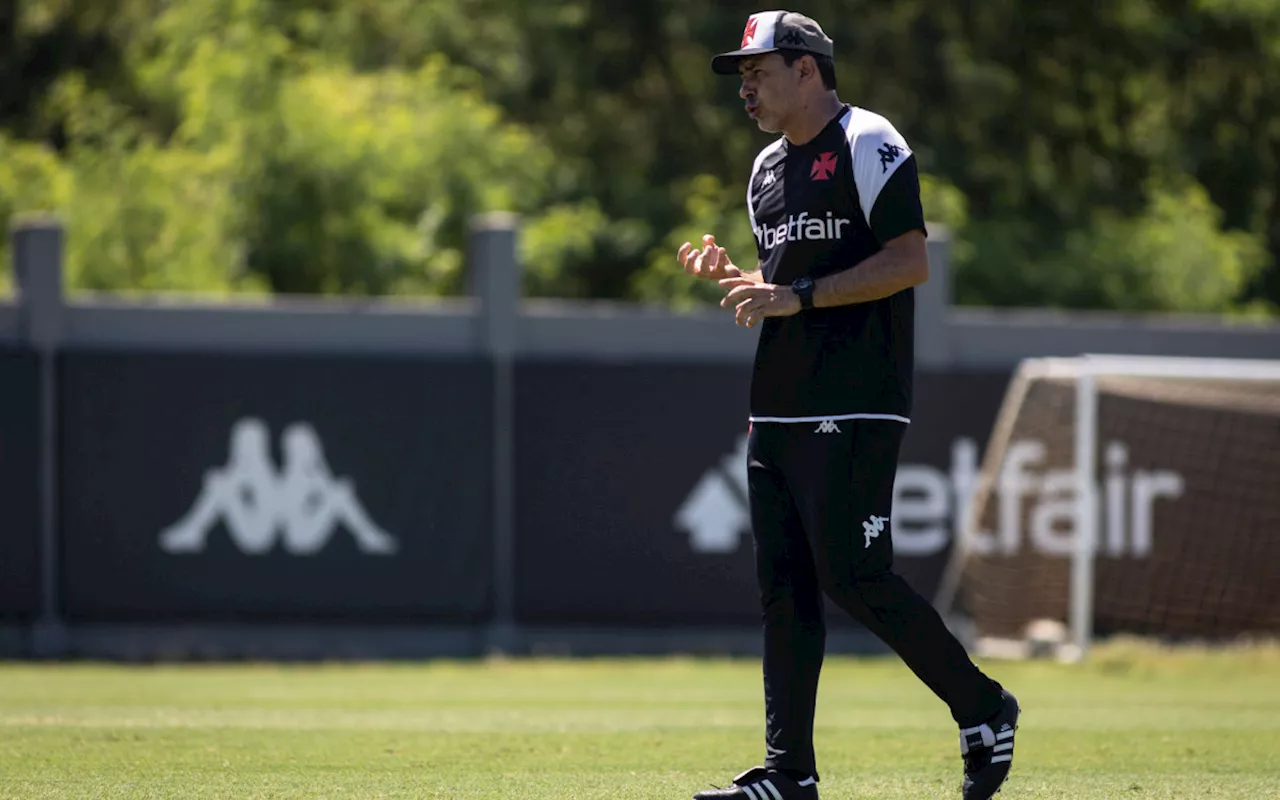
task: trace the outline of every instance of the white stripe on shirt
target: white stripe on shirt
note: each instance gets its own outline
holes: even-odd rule
[[[749,422],[790,423],[807,423],[828,421],[839,421],[861,419],[898,421],[906,424],[910,424],[910,418],[894,414],[856,413],[854,414],[813,416],[791,417],[759,416],[753,415],[749,416]]]

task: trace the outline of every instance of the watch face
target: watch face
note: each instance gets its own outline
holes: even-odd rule
[[[814,290],[813,280],[807,276],[798,279],[792,283],[792,290],[800,299],[802,309],[807,309],[812,307],[812,297]]]

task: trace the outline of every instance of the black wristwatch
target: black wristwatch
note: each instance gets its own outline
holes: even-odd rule
[[[807,310],[813,308],[813,303],[814,283],[812,278],[806,276],[796,279],[791,285],[791,290],[800,298],[802,309]]]

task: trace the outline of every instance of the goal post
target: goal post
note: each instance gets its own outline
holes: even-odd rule
[[[996,421],[971,498],[935,600],[946,617],[959,609],[985,641],[1025,639],[1027,624],[1046,619],[1065,626],[1069,640],[1058,655],[1082,658],[1092,644],[1100,611],[1109,633],[1131,632],[1168,637],[1228,637],[1255,632],[1280,635],[1280,580],[1265,565],[1280,558],[1280,360],[1260,360],[1087,354],[1072,358],[1028,359],[1018,367]],[[1042,468],[1042,474],[1029,474],[1028,463]],[[1106,591],[1099,596],[1099,571]]]

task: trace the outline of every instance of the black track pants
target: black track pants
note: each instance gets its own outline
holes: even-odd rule
[[[904,423],[890,420],[846,420],[826,423],[757,423],[752,426],[748,450],[749,492],[757,568],[763,610],[767,767],[817,774],[813,744],[815,701],[825,647],[824,594],[893,649],[920,679],[949,706],[954,720],[964,727],[981,723],[1000,709],[1000,686],[979,671],[931,605],[892,570],[890,510]]]

